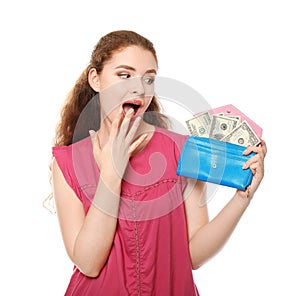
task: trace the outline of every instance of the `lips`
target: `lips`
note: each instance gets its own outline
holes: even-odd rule
[[[125,114],[131,109],[135,110],[134,111],[134,115],[137,114],[137,113],[139,109],[142,105],[142,101],[140,100],[129,100],[131,101],[127,101],[122,104],[122,106],[124,114]]]

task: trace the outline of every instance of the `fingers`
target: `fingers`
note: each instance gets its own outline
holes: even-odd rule
[[[144,134],[142,135],[130,145],[129,149],[128,151],[130,157],[136,149],[144,142],[147,137],[147,134]]]
[[[266,144],[264,140],[261,140],[260,145],[258,146],[249,146],[244,150],[243,155],[249,155],[251,152],[260,153],[260,152],[265,156],[267,152],[267,148]]]
[[[253,162],[253,163],[249,165],[249,167],[253,174],[256,174],[257,170],[258,172],[260,167],[258,162]]]
[[[248,155],[252,152],[259,153],[261,149],[261,147],[253,146],[249,146],[243,151],[243,155]]]
[[[114,121],[112,122],[112,126],[110,134],[110,138],[113,139],[119,134],[124,140],[126,136],[128,131],[129,127],[131,121],[134,116],[134,109],[132,108],[127,111],[125,115],[122,108],[120,108],[119,112],[116,117]],[[136,118],[135,122],[134,129],[130,134],[133,137],[138,126],[135,127],[136,123],[137,125],[139,122],[139,118]]]
[[[134,109],[132,108],[127,111],[125,115],[124,114],[123,109],[121,108],[115,120],[113,121],[111,130],[110,135],[110,139],[113,141],[117,139],[117,138],[122,141],[123,141],[129,146],[134,138],[137,130],[140,125],[141,121],[141,117],[136,117],[133,122],[134,113]],[[133,124],[130,126],[131,122]]]
[[[128,148],[128,155],[131,156],[136,149],[144,142],[147,137],[147,133],[140,136],[134,141],[132,140],[136,137],[136,133],[141,123],[142,119],[143,118],[139,117],[135,118],[131,126],[129,127],[130,123],[131,123],[134,116],[134,109],[131,108],[125,115],[125,116],[122,123],[121,124],[119,134],[121,138],[122,139],[123,139],[125,143]]]
[[[264,155],[264,157],[267,153],[267,146],[265,141],[263,140],[261,140],[261,143],[260,143],[262,151],[263,151]]]
[[[252,164],[256,162],[263,163],[263,161],[264,157],[261,154],[263,153],[257,153],[257,154],[253,156],[247,160],[243,167],[243,169],[245,169],[249,168]]]
[[[257,155],[253,156],[244,164],[243,169],[252,168],[252,171],[256,171],[257,167],[255,164],[256,163],[263,168],[263,164],[265,156],[267,152],[267,149],[266,144],[264,140],[261,140],[260,146],[251,146],[247,147],[245,151],[243,153],[244,155],[248,155],[252,152],[255,152],[256,154]]]
[[[127,134],[126,139],[130,144],[131,142],[134,138],[137,130],[141,123],[142,119],[141,117],[137,117],[134,121],[130,129]]]
[[[262,154],[262,152],[260,152],[253,156],[244,164],[242,168],[245,169],[246,169],[250,168],[253,174],[255,174],[259,171],[263,173],[264,167],[264,157]]]
[[[110,134],[110,138],[111,140],[114,139],[117,134],[118,134],[120,126],[124,118],[123,110],[124,109],[120,108],[116,117],[113,121],[112,124]]]
[[[252,198],[252,197],[254,193],[257,189],[264,176],[264,159],[266,155],[267,151],[267,149],[265,141],[261,140],[261,142],[259,146],[250,146],[245,149],[243,153],[244,155],[248,155],[252,152],[255,152],[256,154],[247,160],[247,161],[242,168],[245,169],[250,169],[252,172],[254,176],[252,181],[249,187],[248,186],[248,191],[247,198]]]
[[[126,113],[122,123],[120,127],[120,132],[124,138],[125,136],[126,138],[126,135],[128,131],[129,125],[134,115],[134,109],[132,108]]]

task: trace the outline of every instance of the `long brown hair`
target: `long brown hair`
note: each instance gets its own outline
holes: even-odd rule
[[[98,95],[91,87],[88,81],[88,77],[89,71],[94,67],[99,75],[100,74],[106,62],[110,60],[115,52],[132,45],[139,46],[150,51],[153,55],[157,62],[156,52],[153,45],[149,40],[133,31],[120,30],[109,33],[101,38],[94,48],[90,61],[87,67],[82,73],[72,89],[69,93],[61,112],[61,118],[56,130],[54,142],[54,146],[69,145],[89,135],[88,133],[89,129],[98,129],[100,125],[100,109]],[[165,128],[169,128],[169,120],[161,112],[161,107],[156,97],[154,97],[144,115],[144,120],[151,124]],[[90,116],[81,116],[88,103],[90,103],[88,107]],[[92,101],[93,97],[97,99]]]

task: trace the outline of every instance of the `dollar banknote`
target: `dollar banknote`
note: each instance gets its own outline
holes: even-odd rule
[[[231,115],[233,116],[228,116],[227,114],[227,117],[231,118],[236,119],[238,124],[242,123],[241,122],[241,117],[237,115],[238,116]]]
[[[210,136],[209,135],[210,126],[211,122],[211,117],[209,113],[210,112],[204,112],[186,121],[186,124],[189,131],[189,134],[193,136],[206,137]]]
[[[223,138],[220,140],[247,147],[248,146],[255,146],[260,143],[260,139],[259,138],[255,133],[247,122],[248,121],[244,121],[240,124],[233,130]]]
[[[189,132],[191,136],[207,137],[219,140],[228,142],[242,146],[255,146],[259,144],[260,140],[249,124],[245,120],[241,122],[241,116],[232,114],[228,115],[224,115],[224,113],[210,114],[208,110],[207,112],[200,113],[185,122]]]
[[[220,140],[223,138],[233,130],[235,129],[238,124],[238,119],[226,116],[218,115],[213,115],[212,117],[209,134],[209,138]]]

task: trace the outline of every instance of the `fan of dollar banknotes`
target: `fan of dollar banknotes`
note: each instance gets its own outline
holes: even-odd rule
[[[248,146],[257,146],[260,142],[260,138],[250,125],[255,123],[246,120],[244,114],[240,112],[230,112],[225,108],[225,112],[215,113],[213,112],[218,109],[203,112],[195,115],[194,117],[189,119],[185,122],[190,135],[192,136],[205,137],[227,142],[247,147]],[[237,111],[239,109],[233,108]]]

